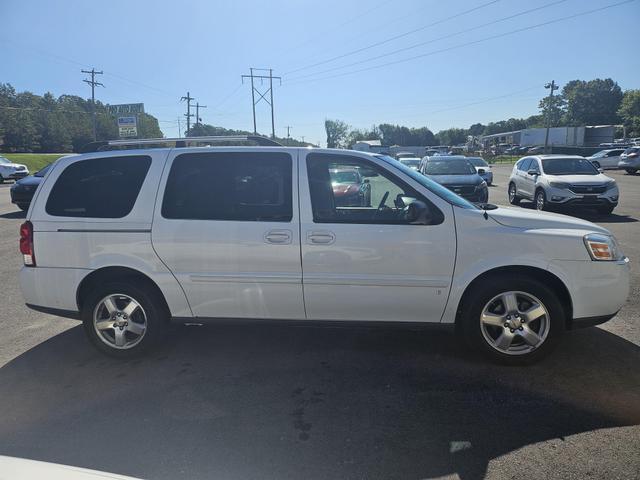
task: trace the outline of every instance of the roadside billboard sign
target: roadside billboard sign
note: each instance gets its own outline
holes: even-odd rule
[[[137,129],[137,120],[136,116],[125,116],[123,117],[118,117],[117,122],[118,123],[119,137],[126,138],[137,137],[138,134]]]
[[[144,113],[144,103],[134,103],[132,104],[127,104],[107,105],[107,109],[111,115],[128,115],[135,114]]]

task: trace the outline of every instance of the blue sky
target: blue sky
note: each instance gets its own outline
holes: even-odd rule
[[[177,135],[177,118],[186,111],[178,99],[187,92],[209,108],[201,110],[203,122],[230,128],[252,129],[251,88],[239,78],[252,67],[269,67],[284,80],[274,88],[276,135],[285,136],[288,124],[294,137],[325,144],[324,118],[339,118],[358,128],[380,123],[397,123],[409,126],[428,126],[432,131],[534,114],[546,82],[554,79],[561,85],[572,79],[613,78],[623,89],[640,88],[640,65],[637,34],[640,17],[640,0],[586,15],[534,28],[528,27],[614,4],[622,0],[397,0],[341,1],[337,0],[201,1],[129,0],[91,1],[1,0],[0,9],[1,82],[9,82],[20,91],[91,96],[80,69],[94,66],[106,72],[100,79],[107,88],[97,90],[97,98],[107,103],[144,102],[147,111],[160,119],[165,136]],[[258,131],[270,134],[270,111],[265,103],[257,105]]]

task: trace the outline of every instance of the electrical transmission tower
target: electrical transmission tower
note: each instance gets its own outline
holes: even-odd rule
[[[183,96],[180,101],[185,101],[186,99],[187,105],[187,112],[185,116],[187,120],[187,128],[185,136],[188,136],[190,128],[190,119],[195,115],[191,113],[191,101],[195,100],[196,99],[190,96],[190,92],[187,92],[187,96]]]
[[[93,138],[95,142],[97,139],[97,115],[95,101],[95,87],[98,86],[106,87],[101,83],[96,81],[95,78],[96,75],[102,75],[104,71],[97,71],[93,67],[91,71],[81,70],[82,73],[91,74],[91,80],[83,79],[83,81],[91,86],[92,107],[93,127]]]
[[[263,100],[270,105],[271,109],[272,137],[275,139],[274,105],[273,98],[273,80],[275,79],[279,80],[281,86],[281,76],[274,77],[272,73],[272,69],[268,69],[250,68],[250,74],[241,76],[243,84],[245,78],[251,78],[253,118],[254,134],[257,135],[256,118],[256,112],[255,108],[256,104]],[[255,79],[259,79],[262,86],[265,79],[269,79],[269,87],[262,93],[255,85]],[[269,72],[269,75],[258,75],[254,74],[254,70],[258,71]],[[256,92],[259,98],[256,101]],[[269,100],[265,97],[269,94]]]

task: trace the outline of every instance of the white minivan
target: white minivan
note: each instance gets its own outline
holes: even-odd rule
[[[355,151],[265,146],[259,147],[202,147],[134,149],[91,153],[61,159],[48,171],[35,196],[21,230],[20,248],[25,261],[19,279],[29,308],[82,320],[88,337],[102,352],[124,357],[146,349],[158,341],[169,321],[188,322],[219,318],[284,319],[302,321],[430,322],[454,326],[465,341],[491,358],[508,363],[526,363],[546,355],[567,329],[607,322],[625,303],[629,289],[629,265],[611,233],[596,224],[570,217],[509,208],[477,207],[391,157]],[[349,201],[331,179],[330,171],[356,168],[370,187],[370,199]]]

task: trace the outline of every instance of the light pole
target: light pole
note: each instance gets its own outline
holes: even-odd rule
[[[548,148],[549,150],[548,142],[549,144],[549,134],[551,123],[551,110],[553,107],[553,96],[555,90],[559,89],[554,80],[552,82],[545,84],[545,89],[550,89],[550,93],[548,98],[547,111],[546,133],[545,136],[544,152],[545,154],[549,153]]]

